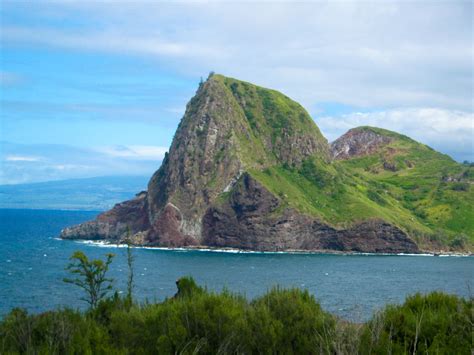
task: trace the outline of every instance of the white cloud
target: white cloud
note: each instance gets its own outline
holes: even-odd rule
[[[102,147],[96,148],[96,150],[112,157],[125,158],[135,159],[140,160],[161,160],[164,156],[168,149],[167,147],[154,146],[138,145],[131,145],[129,146],[116,146]]]
[[[9,155],[5,157],[5,161],[16,162],[36,162],[42,160],[42,158],[33,156],[25,156],[13,155]]]
[[[168,107],[170,108],[166,108],[165,111],[175,114],[179,114],[183,115],[185,111],[185,107]]]
[[[351,128],[366,125],[379,127],[399,132],[430,146],[444,153],[448,153],[458,161],[467,160],[474,161],[474,114],[460,111],[431,108],[413,108],[409,109],[400,109],[370,112],[358,112],[332,117],[320,117],[316,121],[323,132],[331,142]]]
[[[114,176],[137,175],[150,177],[159,167],[166,148],[153,146],[100,147],[93,149],[82,148],[65,145],[33,144],[17,144],[0,141],[0,184],[13,184],[79,178],[102,176]]]
[[[19,84],[23,82],[24,81],[23,77],[15,73],[0,71],[0,86],[10,86]]]
[[[341,116],[316,117],[316,121],[331,141],[350,128],[361,125],[379,126],[406,134],[441,151],[448,153],[458,160],[473,160],[473,105],[473,34],[472,1],[421,1],[396,1],[290,2],[280,1],[256,3],[189,2],[185,3],[141,2],[122,2],[116,6],[101,2],[58,2],[47,4],[28,4],[28,10],[35,13],[35,27],[2,25],[1,43],[33,43],[72,50],[98,52],[145,57],[148,62],[156,62],[160,68],[194,78],[204,76],[211,70],[279,90],[301,103],[311,111],[322,103],[337,103],[353,108],[353,113]],[[112,161],[107,164],[112,171],[123,171],[126,163],[151,161],[162,158],[167,148],[142,146],[98,147],[93,152]],[[107,107],[76,106],[70,108],[83,114],[99,110],[113,117],[121,116]],[[183,112],[177,107],[162,107],[167,112]],[[81,26],[70,25],[80,19]]]
[[[233,3],[211,2],[197,3],[129,2],[114,6],[93,2],[78,3],[73,2],[38,5],[35,12],[38,17],[49,19],[52,12],[64,19],[89,18],[88,25],[76,30],[72,27],[3,27],[2,40],[17,42],[31,42],[77,50],[99,51],[148,56],[171,70],[197,77],[204,75],[211,70],[281,90],[309,107],[321,102],[334,102],[363,107],[434,107],[458,110],[471,111],[473,90],[472,73],[473,46],[472,21],[472,3],[459,1],[447,2],[409,1],[370,2],[355,1],[351,2],[311,2]]]
[[[83,172],[89,170],[93,170],[94,168],[95,167],[85,165],[71,164],[55,164],[50,166],[50,168],[60,171],[68,171],[79,172],[79,171]]]
[[[157,34],[145,37],[139,36],[130,36],[125,33],[115,31],[93,32],[77,34],[47,29],[35,29],[13,26],[6,26],[2,28],[2,36],[7,39],[12,39],[18,41],[26,41],[75,49],[107,51],[134,54],[132,53],[158,56],[181,57],[185,58],[197,55],[206,56],[215,56],[221,53],[216,49],[202,47],[192,42],[176,42],[167,40],[162,38]]]

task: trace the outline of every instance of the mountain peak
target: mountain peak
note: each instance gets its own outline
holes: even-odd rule
[[[430,156],[433,161],[450,169],[452,165],[438,153],[397,133],[372,127],[359,127],[351,130],[329,146],[316,124],[302,106],[279,92],[218,74],[213,74],[200,84],[195,96],[189,101],[170,148],[161,165],[149,182],[147,191],[101,215],[94,221],[67,229],[61,234],[65,238],[98,238],[122,241],[130,230],[134,243],[143,245],[231,247],[262,250],[306,249],[314,250],[330,249],[372,252],[416,252],[418,248],[406,231],[411,229],[425,231],[429,228],[396,200],[398,194],[388,195],[378,187],[366,171],[395,171],[400,168],[423,166],[420,157]],[[377,154],[374,160],[368,158],[362,174],[349,164],[352,157],[360,157]]]
[[[364,156],[372,154],[392,142],[394,138],[392,132],[390,131],[368,126],[362,126],[351,129],[331,144],[331,152],[333,159],[338,159],[338,160]]]

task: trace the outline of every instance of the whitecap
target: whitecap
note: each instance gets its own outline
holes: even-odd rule
[[[208,252],[219,253],[242,254],[293,254],[316,255],[364,256],[436,256],[432,253],[378,253],[356,252],[321,251],[302,250],[270,251],[246,250],[235,248],[218,248],[184,247],[170,247],[148,246],[130,246],[135,249],[155,250],[181,252],[185,253],[188,252]],[[117,244],[102,240],[75,240],[74,242],[93,246],[109,248],[127,248],[127,244]],[[438,256],[451,256],[462,257],[473,256],[469,254],[444,254],[440,255],[436,254]]]

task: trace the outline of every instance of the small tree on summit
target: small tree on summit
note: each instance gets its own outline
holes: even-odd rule
[[[102,299],[104,299],[108,292],[112,290],[112,284],[114,280],[105,276],[115,254],[106,254],[106,260],[104,261],[99,259],[93,260],[89,260],[87,256],[81,251],[77,251],[70,257],[71,263],[65,268],[73,275],[77,278],[63,278],[64,282],[73,284],[85,290],[86,296],[80,299],[85,301],[94,309]]]

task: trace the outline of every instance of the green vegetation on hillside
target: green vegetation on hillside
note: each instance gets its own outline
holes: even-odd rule
[[[272,137],[272,143],[276,143],[284,131],[291,133],[295,131],[310,133],[316,138],[323,141],[325,140],[320,131],[305,109],[299,104],[276,90],[272,90],[256,86],[252,84],[226,77],[219,77],[231,91],[239,104],[243,109],[246,117],[255,135],[268,136]]]
[[[360,130],[370,130],[393,138],[392,142],[371,155],[336,162],[345,169],[367,181],[374,188],[379,187],[378,192],[384,194],[396,204],[398,208],[407,212],[409,217],[408,221],[397,214],[398,223],[408,231],[421,245],[426,244],[430,248],[447,244],[454,248],[471,248],[474,241],[474,192],[471,186],[474,182],[474,169],[471,165],[460,164],[454,161],[448,156],[437,152],[432,149],[405,136],[385,130],[369,127],[361,127]],[[388,163],[391,169],[384,168]]]
[[[227,93],[234,103],[235,111],[240,113],[239,117],[232,117],[233,120],[241,121],[246,130],[241,132],[236,132],[236,137],[242,150],[240,157],[245,164],[250,167],[263,167],[276,164],[296,165],[301,159],[301,151],[292,147],[291,137],[299,136],[305,142],[314,146],[319,156],[328,158],[328,148],[327,141],[323,136],[315,123],[305,109],[299,104],[277,91],[264,88],[245,82],[219,75],[213,75],[212,80],[216,81],[225,87]]]
[[[326,222],[341,227],[346,227],[353,223],[372,218],[381,218],[403,228],[423,246],[429,249],[447,247],[456,250],[467,250],[472,246],[474,235],[474,219],[472,207],[474,203],[474,194],[469,184],[442,182],[443,174],[464,174],[455,162],[449,162],[441,169],[434,164],[428,163],[401,173],[383,172],[379,174],[371,173],[369,169],[374,166],[372,156],[358,159],[329,163],[313,158],[307,159],[299,170],[281,166],[275,166],[260,170],[255,169],[250,171],[253,176],[283,201],[285,205],[321,219]]]

